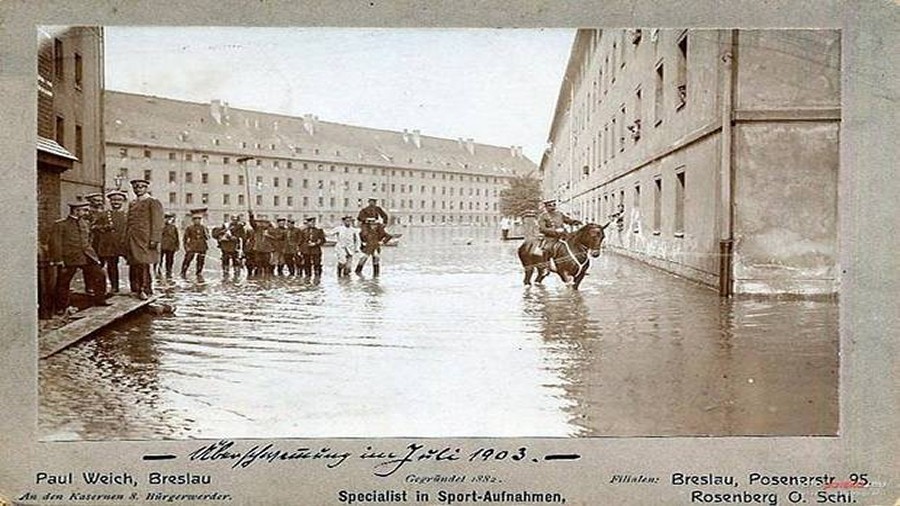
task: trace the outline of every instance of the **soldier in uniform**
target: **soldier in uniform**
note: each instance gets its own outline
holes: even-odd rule
[[[162,204],[148,193],[149,181],[142,179],[136,179],[131,181],[132,188],[136,198],[129,203],[126,225],[126,239],[132,295],[142,299],[147,299],[152,293],[152,283],[150,265],[158,263],[159,259],[158,247],[161,239],[163,224],[163,209]]]
[[[84,195],[85,200],[89,203],[89,208],[88,223],[92,225],[94,221],[101,217],[105,210],[105,203],[103,193],[95,192]]]
[[[252,228],[251,236],[254,275],[261,275],[265,278],[271,277],[273,271],[273,254],[275,250],[275,245],[271,231],[274,228],[269,220],[263,217],[256,218],[251,210],[249,214],[250,224]]]
[[[388,223],[388,215],[384,210],[384,209],[377,205],[377,198],[371,197],[368,200],[368,205],[360,210],[356,219],[365,227],[368,223],[367,218],[374,218],[377,220],[381,220],[381,223],[387,225]]]
[[[110,306],[106,299],[106,279],[102,269],[100,259],[91,244],[89,219],[90,211],[87,202],[75,202],[69,204],[69,216],[54,223],[49,245],[51,265],[59,267],[55,291],[55,307],[58,312],[65,312],[69,306],[71,281],[78,270],[82,271],[85,281],[86,289],[92,296],[93,305],[102,306]]]
[[[287,221],[288,224],[284,249],[285,261],[287,265],[289,274],[292,276],[296,275],[298,270],[298,256],[299,248],[303,235],[300,229],[295,226],[295,220],[289,218]]]
[[[166,278],[171,278],[175,252],[180,249],[180,238],[178,229],[175,224],[176,214],[171,212],[164,213],[165,223],[163,228],[160,246],[162,261],[157,264],[157,275],[161,275],[161,264],[164,264]]]
[[[232,233],[232,227],[227,221],[221,225],[216,227],[212,231],[212,236],[217,242],[220,250],[223,276],[227,276],[233,266],[235,275],[240,274],[240,268],[238,259],[240,250],[240,238]]]
[[[242,266],[241,258],[246,256],[247,244],[247,232],[244,224],[239,216],[232,216],[228,228],[230,233],[237,241],[237,253],[235,265],[235,273],[236,275],[240,273]]]
[[[545,209],[538,218],[538,230],[542,237],[539,248],[540,248],[545,262],[549,262],[550,258],[550,250],[566,232],[565,225],[581,225],[580,221],[571,218],[556,209],[556,200],[550,199],[543,202]]]
[[[306,222],[305,241],[306,272],[307,276],[313,276],[316,281],[321,277],[322,269],[322,246],[326,241],[324,231],[316,226],[316,217],[309,217],[304,221]]]
[[[356,267],[355,272],[358,275],[362,275],[364,266],[368,258],[372,256],[373,272],[373,276],[377,278],[380,274],[380,258],[381,246],[389,241],[392,236],[387,233],[383,225],[377,222],[376,218],[368,218],[368,223],[361,229],[360,234],[363,255]]]
[[[113,293],[120,293],[119,270],[119,256],[125,256],[125,230],[127,218],[126,213],[122,208],[126,199],[126,194],[118,190],[114,190],[107,193],[106,197],[110,203],[110,209],[102,209],[102,203],[99,207],[91,206],[91,220],[92,246],[99,257],[102,265],[105,269]]]
[[[270,233],[274,248],[273,255],[273,267],[279,276],[284,276],[284,269],[286,265],[285,260],[285,245],[287,237],[287,221],[285,217],[278,217],[276,220],[276,227],[271,230]]]
[[[204,209],[195,209],[191,211],[192,223],[184,231],[183,243],[185,254],[181,267],[181,277],[185,277],[192,261],[196,258],[196,276],[201,278],[205,263],[205,256],[208,249],[209,233],[206,227],[202,222],[203,216],[206,211],[205,207]]]

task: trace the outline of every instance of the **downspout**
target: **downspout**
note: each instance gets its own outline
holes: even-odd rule
[[[733,295],[734,282],[733,265],[735,205],[734,190],[734,116],[738,50],[738,30],[729,30],[726,35],[725,50],[721,57],[723,64],[723,80],[721,110],[722,135],[721,142],[720,175],[720,198],[721,220],[719,248],[719,295],[724,298]]]
[[[105,151],[106,146],[105,129],[105,35],[103,27],[96,27],[99,42],[98,55],[99,62],[98,67],[99,80],[98,113],[99,118],[98,123],[99,127],[98,132],[98,143],[99,147],[97,155],[99,159],[99,166],[101,170],[101,191],[105,193],[108,189],[106,188],[107,178],[107,171]]]

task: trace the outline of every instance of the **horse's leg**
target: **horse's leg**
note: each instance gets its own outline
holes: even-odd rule
[[[531,279],[533,274],[534,268],[534,267],[530,265],[526,265],[524,269],[525,270],[524,279],[524,284],[527,285],[531,285]]]

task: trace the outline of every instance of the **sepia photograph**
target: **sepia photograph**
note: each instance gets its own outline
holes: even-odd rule
[[[42,25],[37,28],[37,159],[38,429],[40,441],[182,440],[215,438],[757,436],[838,436],[839,429],[841,262],[839,234],[842,33],[839,29],[557,28],[324,28]]]

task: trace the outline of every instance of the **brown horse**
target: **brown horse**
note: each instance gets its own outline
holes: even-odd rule
[[[595,258],[599,255],[606,225],[602,226],[594,223],[589,223],[584,225],[576,231],[559,239],[550,247],[549,255],[556,267],[556,271],[565,283],[571,283],[573,288],[577,289],[585,275],[590,264],[589,256]],[[533,241],[524,241],[517,250],[518,256],[525,270],[524,284],[530,286],[532,276],[536,268],[537,272],[535,283],[541,283],[550,272],[548,263],[542,256],[533,254]]]

